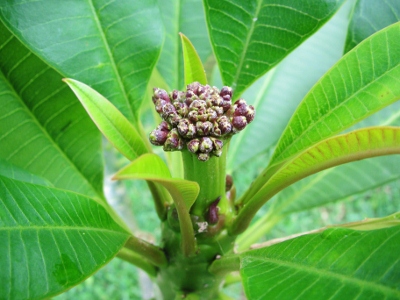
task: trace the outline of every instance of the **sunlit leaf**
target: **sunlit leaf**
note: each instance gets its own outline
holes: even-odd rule
[[[377,31],[396,22],[400,21],[400,2],[396,0],[375,1],[365,0],[357,0],[351,16],[351,21],[349,25],[345,48],[345,52],[349,51],[359,43],[366,38]]]
[[[400,154],[400,129],[396,127],[372,127],[333,137],[322,141],[304,151],[286,163],[262,185],[262,176],[254,184],[256,190],[255,194],[244,199],[244,206],[237,219],[239,223],[246,219],[248,223],[259,208],[267,201],[278,192],[284,188],[297,181],[310,175],[337,165],[366,158],[391,154]]]
[[[62,77],[55,71],[22,45],[20,41],[9,32],[4,25],[0,22],[0,152],[0,158],[35,175],[44,178],[56,187],[71,190],[92,197],[103,198],[103,160],[101,152],[101,138],[100,134],[75,96],[62,81]]]
[[[306,96],[292,117],[278,144],[270,165],[274,165],[303,150],[311,145],[345,129],[399,99],[400,95],[399,79],[400,75],[400,49],[397,42],[400,38],[400,22],[384,29],[365,40],[341,59],[335,66],[328,71]]]
[[[183,53],[184,65],[184,70],[185,86],[193,82],[197,81],[201,84],[205,85],[207,84],[207,80],[203,65],[193,45],[187,37],[181,33],[180,35],[181,37]]]
[[[260,0],[244,1],[236,0],[216,1],[204,0],[207,23],[212,43],[224,83],[234,88],[235,97],[239,96],[248,86],[274,66],[324,24],[339,8],[343,1],[326,0],[312,1],[294,1],[278,0],[274,1]]]
[[[132,160],[141,155],[149,151],[147,148],[145,143],[135,128],[113,104],[92,88],[78,81],[71,79],[64,79],[64,80],[74,92],[94,122],[107,139],[111,142],[117,150],[130,160]]]
[[[129,233],[120,227],[107,212],[103,206],[89,198],[70,192],[14,180],[0,176],[0,252],[0,296],[5,299],[40,299],[50,297],[68,289],[87,278],[114,257],[129,237]]]
[[[338,228],[329,229],[317,234],[310,234],[267,247],[246,252],[241,255],[241,273],[246,294],[249,299],[339,299],[398,299],[400,295],[400,278],[399,267],[400,261],[397,249],[400,242],[400,225],[387,228],[369,231],[355,231],[350,229]]]
[[[132,1],[128,0],[110,1],[103,0],[83,1],[62,1],[58,2],[43,0],[35,1],[15,0],[5,0],[0,3],[0,17],[16,36],[35,53],[58,71],[65,77],[74,78],[88,84],[98,91],[108,99],[131,121],[138,121],[139,109],[146,91],[147,83],[158,57],[163,40],[163,32],[161,16],[155,0],[145,1]]]
[[[117,173],[114,177],[114,179],[140,179],[149,181],[160,184],[166,188],[170,193],[175,203],[179,218],[183,242],[183,252],[187,255],[193,254],[195,244],[194,233],[189,213],[190,208],[194,203],[199,192],[199,187],[197,183],[181,179],[172,178],[167,167],[160,157],[154,154],[146,154],[139,157]]]

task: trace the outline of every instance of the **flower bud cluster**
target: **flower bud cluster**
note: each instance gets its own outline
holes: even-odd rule
[[[245,100],[241,99],[232,104],[232,89],[225,86],[220,90],[215,87],[194,82],[188,85],[186,91],[173,90],[169,95],[164,89],[154,88],[154,93],[152,99],[156,110],[163,120],[156,129],[151,132],[149,138],[151,143],[158,146],[163,146],[164,151],[173,151],[182,150],[186,146],[189,151],[197,155],[198,159],[202,161],[207,161],[211,155],[218,156],[222,154],[223,141],[245,128],[249,123],[253,121],[255,114],[255,110],[253,106],[247,104]]]

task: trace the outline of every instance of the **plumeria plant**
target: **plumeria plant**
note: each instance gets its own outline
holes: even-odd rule
[[[161,299],[229,299],[222,290],[233,282],[242,282],[247,299],[400,299],[400,213],[379,218],[360,216],[357,222],[335,225],[257,244],[278,222],[297,212],[324,205],[399,179],[400,131],[399,127],[400,69],[400,1],[338,0],[256,0],[102,1],[2,0],[0,8],[0,299],[45,299],[64,292],[86,279],[115,257],[132,264],[145,272],[154,283],[154,297]],[[134,195],[143,203],[152,201],[159,220],[160,238],[144,238],[116,212],[104,195],[102,135],[126,160],[126,165],[113,174],[112,180],[144,180],[150,192]]]

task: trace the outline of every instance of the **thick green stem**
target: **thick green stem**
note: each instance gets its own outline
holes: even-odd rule
[[[198,183],[200,187],[200,191],[195,203],[191,209],[191,214],[201,216],[206,212],[212,203],[220,197],[222,197],[218,206],[220,209],[220,213],[225,213],[228,207],[226,203],[227,200],[225,196],[226,172],[226,150],[225,148],[220,158],[212,156],[208,161],[204,162],[198,160],[197,157],[188,151],[183,151],[182,156],[184,168],[184,178],[187,180],[194,181]]]
[[[138,238],[131,236],[125,244],[125,247],[141,255],[147,259],[150,262],[156,266],[164,266],[167,264],[167,260],[165,255],[163,251],[158,247]]]

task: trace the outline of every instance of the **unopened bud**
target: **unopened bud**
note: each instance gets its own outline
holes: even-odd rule
[[[185,118],[186,119],[181,119],[178,124],[177,127],[179,134],[185,138],[191,138],[195,136],[197,129],[196,131],[196,126],[187,119]]]
[[[199,160],[203,162],[208,161],[208,160],[210,157],[208,153],[200,153],[197,155],[198,159]]]
[[[199,121],[196,124],[197,134],[200,136],[207,136],[211,132],[213,128],[213,124],[211,122],[207,121],[203,122]]]
[[[193,139],[191,140],[187,143],[187,147],[190,152],[194,153],[198,152],[199,148],[200,140],[198,139]]]
[[[182,150],[184,145],[183,141],[179,136],[178,132],[176,128],[173,128],[169,133],[163,147],[164,151],[173,151]]]
[[[200,140],[199,149],[201,153],[210,153],[213,149],[213,144],[212,140],[208,137],[204,137]]]
[[[240,131],[242,130],[246,127],[247,123],[246,117],[242,116],[234,116],[232,120],[232,125],[234,129],[235,133],[236,131]]]

